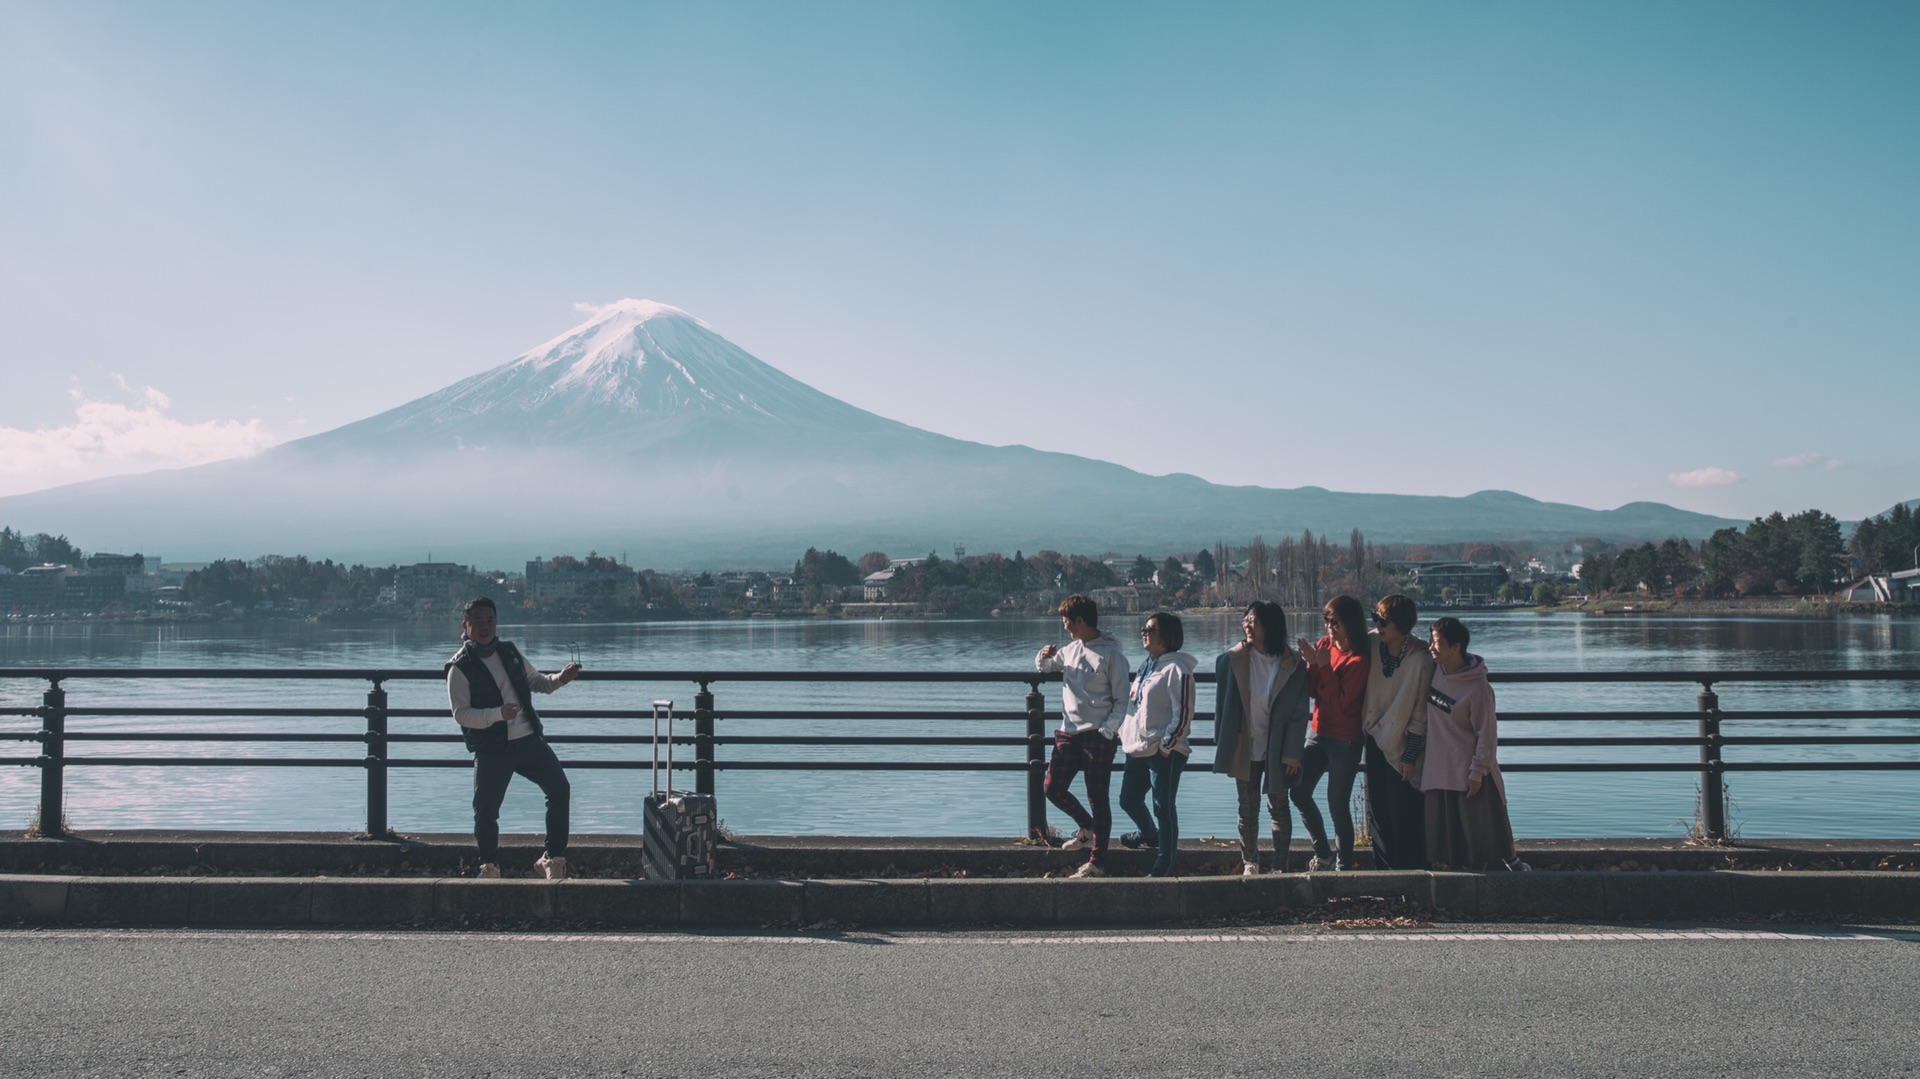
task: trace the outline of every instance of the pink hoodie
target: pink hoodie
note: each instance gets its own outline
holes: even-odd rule
[[[1479,656],[1468,654],[1466,667],[1450,675],[1436,663],[1428,693],[1426,740],[1420,785],[1422,790],[1465,791],[1471,778],[1488,778],[1505,794],[1497,762],[1497,729],[1495,695],[1487,676],[1487,669]]]

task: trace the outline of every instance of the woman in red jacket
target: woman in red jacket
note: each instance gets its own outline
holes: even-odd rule
[[[1365,613],[1358,600],[1343,593],[1328,603],[1323,611],[1327,634],[1314,645],[1299,639],[1298,650],[1308,664],[1308,685],[1315,704],[1300,775],[1289,795],[1313,841],[1314,852],[1308,871],[1353,869],[1355,833],[1351,810],[1352,793],[1363,747],[1362,714],[1370,663]],[[1338,842],[1338,853],[1330,847],[1324,822],[1312,798],[1322,774],[1328,777],[1328,807]]]

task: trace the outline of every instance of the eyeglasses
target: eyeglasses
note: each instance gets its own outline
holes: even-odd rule
[[[1143,637],[1151,636],[1158,632],[1157,627],[1149,625],[1141,628],[1140,635]]]
[[[1377,627],[1384,627],[1389,623],[1390,619],[1386,616],[1377,612],[1372,615],[1372,620]]]

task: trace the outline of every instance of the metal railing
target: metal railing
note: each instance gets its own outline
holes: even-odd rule
[[[394,733],[391,719],[448,719],[445,708],[391,708],[386,687],[389,682],[443,680],[441,670],[0,667],[0,683],[30,679],[48,683],[38,707],[0,708],[0,717],[38,717],[39,731],[0,733],[0,742],[38,742],[39,756],[0,756],[0,763],[41,769],[39,832],[51,836],[63,832],[65,772],[68,768],[130,766],[179,767],[215,766],[357,768],[365,769],[367,836],[388,837],[388,776],[396,768],[468,768],[466,758],[395,758],[395,744],[460,743],[459,733]],[[695,733],[674,738],[694,752],[675,767],[692,772],[697,793],[713,794],[718,771],[791,770],[838,771],[1024,771],[1029,832],[1038,835],[1046,829],[1044,785],[1049,727],[1060,715],[1047,709],[1042,687],[1061,676],[1028,672],[614,670],[582,673],[580,681],[697,685],[693,710],[675,710],[675,719],[692,719]],[[1727,837],[1725,776],[1729,771],[1920,770],[1920,760],[1725,760],[1728,746],[1920,746],[1920,726],[1911,734],[1727,735],[1722,727],[1751,721],[1827,723],[1856,720],[1920,721],[1920,708],[1722,711],[1715,686],[1730,683],[1920,682],[1920,670],[1781,671],[1495,672],[1492,681],[1511,684],[1681,683],[1700,686],[1693,710],[1501,712],[1501,726],[1665,721],[1692,727],[1690,734],[1502,736],[1502,747],[1698,747],[1698,762],[1641,760],[1502,763],[1504,772],[1680,771],[1698,774],[1701,794],[1701,834],[1716,841]],[[145,681],[214,680],[370,682],[363,707],[77,706],[69,702],[66,684],[107,679]],[[716,709],[713,686],[725,683],[836,683],[975,684],[1025,688],[1019,709],[941,708]],[[1024,722],[1023,735],[839,735],[719,734],[719,723],[726,721],[883,721]],[[719,751],[726,746],[827,746],[1018,747],[1023,753],[1005,760],[798,760],[724,759]],[[108,742],[362,743],[364,756],[68,756],[69,745]],[[365,732],[71,730],[69,719],[108,718],[365,718]],[[651,720],[652,709],[549,709],[542,709],[543,720]],[[652,735],[637,725],[632,735],[547,734],[551,743],[646,746]],[[644,760],[568,760],[568,768],[643,769],[654,766],[651,754]],[[1213,746],[1212,738],[1193,737],[1195,748]],[[1201,711],[1195,722],[1211,722],[1212,712]],[[1212,672],[1200,672],[1197,681],[1212,683]]]

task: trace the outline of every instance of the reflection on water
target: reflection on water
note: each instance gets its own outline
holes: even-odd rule
[[[1039,645],[1062,639],[1057,621],[755,621],[503,627],[543,668],[558,668],[576,645],[588,670],[1027,670]],[[1474,648],[1497,671],[1683,669],[1687,670],[1912,668],[1920,618],[1690,619],[1520,615],[1470,614]],[[456,645],[457,627],[389,626],[350,629],[278,624],[254,628],[195,625],[14,625],[0,639],[0,666],[438,669]],[[721,772],[717,781],[723,819],[741,833],[1017,835],[1024,829],[1024,793],[1019,773],[830,773],[799,771]],[[75,828],[148,827],[356,830],[364,826],[364,775],[357,769],[76,767],[67,771],[68,815]],[[1730,775],[1731,822],[1747,837],[1890,837],[1920,833],[1920,772],[1741,773]],[[1684,833],[1695,817],[1696,783],[1689,774],[1626,773],[1510,775],[1515,831],[1528,836],[1672,836]],[[72,707],[285,706],[360,708],[368,685],[354,680],[289,682],[79,680],[66,684]],[[1025,685],[951,686],[728,683],[714,685],[718,710],[959,707],[1019,712]],[[1920,708],[1920,686],[1903,683],[1732,684],[1718,686],[1724,710]],[[1537,711],[1688,711],[1698,686],[1649,684],[1614,686],[1507,685],[1498,690],[1503,715]],[[391,822],[405,832],[461,832],[468,828],[469,773],[461,769],[410,769],[391,773]],[[632,834],[647,772],[575,769],[575,831]],[[728,747],[723,760],[1020,759],[1018,747]],[[352,740],[302,744],[71,743],[70,757],[199,754],[358,758],[361,746]],[[207,719],[75,717],[70,731],[267,730],[357,735],[359,719]],[[1021,734],[1021,723],[730,721],[721,723],[722,736],[762,733]],[[550,709],[637,708],[662,695],[690,706],[692,683],[581,683],[545,703]],[[1184,829],[1195,836],[1233,834],[1232,783],[1196,769],[1180,791]],[[1920,760],[1916,747],[1831,746],[1730,748],[1729,760]],[[452,733],[442,683],[390,681],[391,707],[431,710],[432,718],[393,720],[394,733]],[[1509,747],[1503,761],[1697,761],[1697,750]],[[1914,721],[1837,720],[1818,723],[1730,723],[1729,734],[1914,732]],[[0,768],[0,827],[26,826],[39,804],[36,769]],[[1502,733],[1689,734],[1692,724],[1634,721],[1567,725],[1512,721]],[[1238,635],[1236,616],[1189,618],[1187,648],[1206,664]],[[507,831],[532,832],[542,827],[538,791],[516,782],[502,816]],[[0,678],[0,708],[34,707],[45,682]],[[631,721],[562,719],[556,733],[631,733]],[[403,744],[394,757],[465,759],[460,746]],[[631,747],[569,746],[567,758],[633,759]],[[1138,661],[1138,616],[1108,626]],[[35,720],[6,717],[0,734],[32,731]],[[32,743],[6,742],[0,756],[31,757]]]

